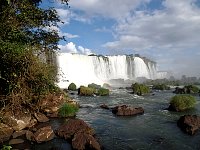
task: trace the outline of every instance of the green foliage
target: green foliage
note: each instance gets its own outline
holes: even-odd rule
[[[59,109],[58,111],[60,116],[63,117],[75,116],[75,114],[78,110],[78,107],[72,104],[64,103]]]
[[[82,96],[91,96],[96,93],[96,89],[82,86],[79,88],[78,94]]]
[[[68,86],[68,90],[76,91],[76,85],[73,83],[72,83]]]
[[[11,150],[13,148],[11,146],[7,145],[3,145],[3,149],[2,147],[1,150]]]
[[[56,60],[55,55],[58,48],[58,44],[59,40],[64,38],[59,36],[57,31],[46,28],[52,26],[57,26],[60,21],[59,17],[55,9],[50,8],[48,9],[43,9],[38,6],[42,0],[31,0],[15,1],[1,0],[0,3],[0,72],[0,95],[6,96],[6,102],[17,108],[23,104],[29,105],[36,104],[40,97],[45,95],[50,92],[56,92],[60,89],[54,84],[56,80],[57,70]],[[62,0],[63,2],[67,2],[67,0]],[[32,109],[36,107],[31,106]],[[0,105],[1,108],[1,102]]]
[[[132,84],[132,86],[131,86],[133,90],[133,93],[141,96],[141,95],[149,93],[150,91],[149,87],[144,85],[145,84],[141,84],[135,83],[136,84]]]
[[[87,86],[90,88],[98,89],[101,88],[101,85],[98,85],[94,83],[92,83]]]
[[[172,97],[170,102],[170,106],[172,109],[177,111],[181,111],[194,107],[195,103],[196,105],[196,100],[193,96],[189,95],[177,95],[173,97]]]
[[[156,84],[154,85],[153,85],[152,89],[161,90],[170,90],[170,87],[165,84]]]
[[[101,88],[97,90],[99,91],[98,92],[97,95],[101,96],[105,96],[109,95],[109,89]]]
[[[192,85],[188,85],[188,86],[183,87],[187,89],[186,90],[188,94],[195,93],[199,93],[200,91],[200,89],[196,86]]]

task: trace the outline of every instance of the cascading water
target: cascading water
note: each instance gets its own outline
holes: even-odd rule
[[[59,72],[58,79],[59,79],[58,86],[62,88],[66,88],[69,84],[69,83],[73,82],[78,86],[83,85],[87,85],[91,83],[101,84],[106,83],[110,80],[115,79],[125,79],[135,80],[139,77],[143,77],[149,79],[155,79],[157,75],[156,63],[149,60],[134,56],[130,55],[107,56],[90,56],[78,54],[64,53],[60,53],[57,57],[58,64],[59,68]]]

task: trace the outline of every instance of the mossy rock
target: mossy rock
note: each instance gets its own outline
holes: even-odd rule
[[[174,111],[183,111],[191,108],[195,106],[196,102],[196,100],[194,96],[188,95],[177,95],[173,97],[172,96],[170,103],[170,105],[168,109]]]
[[[78,94],[81,96],[92,96],[96,93],[96,89],[88,87],[83,86],[79,86],[81,87],[78,89]]]
[[[132,84],[132,86],[131,86],[133,90],[133,93],[139,95],[140,96],[146,94],[148,94],[150,92],[150,88],[147,86],[143,84],[134,83],[136,84]]]
[[[156,84],[154,85],[153,85],[152,89],[159,90],[170,90],[170,87],[165,84]]]
[[[98,92],[97,95],[101,96],[105,96],[109,95],[109,89],[101,88],[97,90],[99,91]]]
[[[192,85],[189,85],[184,87],[186,90],[187,94],[192,94],[195,93],[193,94],[198,93],[200,92],[200,89],[196,86]]]
[[[95,84],[96,83],[92,83],[87,86],[90,88],[98,89],[101,88],[101,85]]]
[[[72,83],[68,86],[68,90],[75,91],[76,91],[76,85],[73,83]]]

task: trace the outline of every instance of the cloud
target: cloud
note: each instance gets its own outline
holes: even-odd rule
[[[91,49],[85,48],[82,46],[78,46],[78,47],[72,42],[70,42],[65,45],[59,45],[59,47],[61,50],[61,52],[68,53],[74,53],[85,54],[86,55],[93,54]]]
[[[135,9],[141,5],[149,2],[151,0],[114,0],[116,1],[108,0],[81,0],[81,3],[80,0],[74,0],[69,2],[72,9],[76,9],[81,11],[85,13],[85,15],[92,17],[97,16],[101,16],[106,18],[110,18],[117,19],[122,18],[130,13],[130,11],[134,10]]]
[[[200,39],[200,33],[199,35],[200,28],[199,23],[200,25],[200,9],[194,5],[194,0],[190,0],[186,1],[179,0],[175,1],[167,0],[163,2],[164,10],[156,10],[152,12],[142,11],[135,11],[135,13],[130,15],[119,22],[118,23],[115,29],[117,36],[117,40],[108,42],[103,45],[105,47],[109,49],[129,49],[131,48],[136,50],[155,49],[182,49],[194,47],[199,45]]]

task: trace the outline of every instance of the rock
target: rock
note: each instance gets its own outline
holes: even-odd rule
[[[37,124],[37,120],[35,118],[31,118],[31,120],[27,126],[29,128],[31,128]]]
[[[12,145],[24,143],[24,140],[22,139],[12,139],[9,141],[9,145]]]
[[[105,104],[103,104],[99,106],[103,109],[109,109],[109,107]]]
[[[25,134],[26,134],[27,130],[23,130],[19,131],[15,131],[12,135],[13,138],[16,138]]]
[[[137,108],[125,105],[121,105],[123,106],[117,106],[112,109],[112,113],[116,114],[118,116],[130,116],[139,114],[143,114],[144,113],[144,109],[141,107],[139,107]]]
[[[41,128],[34,133],[34,138],[37,143],[39,143],[49,141],[53,139],[55,135],[51,127],[52,126],[47,126],[42,128]]]
[[[72,139],[75,134],[76,133],[81,131],[85,133],[87,133],[91,135],[94,135],[94,130],[86,124],[83,120],[77,119],[70,119],[63,125],[61,125],[57,131],[57,134],[61,137],[65,138],[66,140],[71,139]]]
[[[91,135],[83,132],[79,132],[75,134],[73,139],[72,141],[72,145],[73,149],[82,150],[86,150],[90,149],[95,150],[99,150],[101,149],[99,144],[95,138]]]
[[[181,116],[177,123],[178,127],[180,127],[182,131],[183,131],[190,135],[193,135],[199,130],[200,126],[200,117],[196,115],[183,115],[185,116]]]
[[[45,115],[39,112],[40,113],[34,113],[35,118],[39,121],[37,122],[43,122],[41,123],[45,122],[48,122],[49,120]]]
[[[34,141],[34,136],[33,132],[30,131],[26,131],[26,139],[30,141]]]
[[[19,131],[27,127],[29,124],[31,120],[31,116],[30,113],[29,113],[24,110],[16,112],[13,112],[9,111],[4,114],[2,122],[6,124],[13,128],[15,131]]]
[[[0,143],[4,142],[5,141],[9,140],[13,132],[13,129],[5,124],[1,123],[0,124]]]

